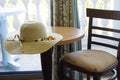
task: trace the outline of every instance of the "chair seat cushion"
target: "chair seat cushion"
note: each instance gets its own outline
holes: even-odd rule
[[[79,51],[73,52],[69,54],[67,54],[61,58],[62,60],[63,61],[64,61],[77,66],[87,70],[90,71],[100,72],[104,70],[111,65],[117,61],[117,58],[111,54],[107,52],[98,50],[82,50],[84,51]]]

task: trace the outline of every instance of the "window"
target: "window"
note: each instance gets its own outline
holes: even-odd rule
[[[0,54],[1,67],[0,72],[23,71],[40,71],[41,69],[41,65],[40,67],[41,62],[40,60],[40,56],[39,54],[31,55],[11,55],[4,50],[6,49],[3,49],[3,39],[6,34],[14,31],[19,31],[20,28],[23,23],[27,21],[37,21],[42,22],[44,23],[46,27],[48,32],[50,31],[50,0],[0,0],[0,28],[2,28],[0,32],[1,32],[0,35],[1,35],[0,38],[1,43],[0,50],[1,56]],[[7,33],[2,33],[2,32],[6,32]],[[7,24],[7,25],[4,24],[8,23]]]
[[[109,9],[114,10],[120,10],[119,3],[118,5],[119,0],[78,0],[78,9],[79,13],[80,27],[85,30],[86,34],[84,38],[82,40],[83,49],[86,49],[87,40],[87,36],[88,24],[87,26],[88,20],[86,16],[86,8],[93,8],[102,9],[106,9],[111,10]],[[101,25],[102,26],[103,25],[107,27],[113,27],[119,29],[119,26],[116,26],[120,24],[120,23],[115,22],[115,23],[111,21],[107,22],[104,20],[99,19],[101,20],[96,20],[95,25]],[[112,35],[114,34],[110,34],[110,33],[107,35]],[[101,32],[100,32],[101,34],[103,33]]]

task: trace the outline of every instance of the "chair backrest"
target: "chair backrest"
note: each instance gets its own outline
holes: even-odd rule
[[[89,26],[88,31],[88,49],[91,49],[93,44],[96,45],[108,47],[114,49],[116,49],[118,52],[118,44],[120,40],[120,24],[116,27],[118,28],[111,27],[114,26],[115,22],[120,21],[120,11],[110,10],[95,9],[87,8],[87,17],[89,17],[89,23],[88,28]],[[97,21],[99,24],[100,19],[102,21],[104,25],[104,27],[102,24],[96,25]],[[111,24],[112,22],[112,25],[109,25],[105,23],[109,23]],[[97,20],[98,18],[99,20]],[[104,50],[106,50],[105,48]]]

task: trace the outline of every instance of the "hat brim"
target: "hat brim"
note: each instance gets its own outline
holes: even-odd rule
[[[50,34],[50,36],[54,36],[56,38],[53,40],[46,40],[34,42],[21,42],[17,40],[10,41],[9,42],[7,37],[5,40],[4,45],[8,53],[16,55],[17,54],[35,54],[42,53],[48,50],[56,44],[61,40],[63,39],[62,35],[55,33],[49,33],[48,37]]]

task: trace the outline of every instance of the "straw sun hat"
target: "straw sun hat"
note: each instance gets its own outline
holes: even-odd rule
[[[63,37],[59,34],[55,33],[47,33],[45,26],[43,24],[39,22],[29,22],[25,23],[21,26],[20,33],[17,34],[16,32],[8,34],[5,40],[4,45],[6,49],[9,52],[7,53],[14,54],[33,54],[42,53],[48,50],[49,49],[61,40],[62,40]],[[21,35],[18,35],[19,34]]]

